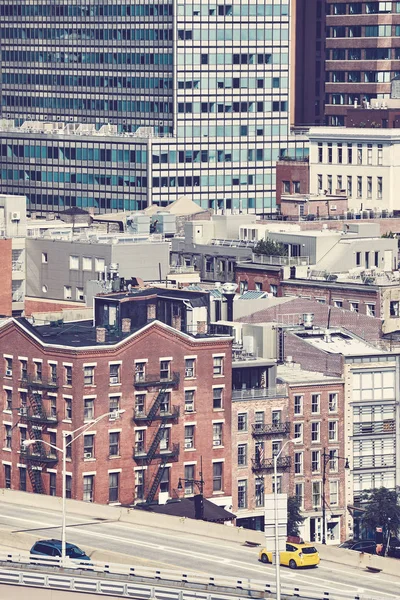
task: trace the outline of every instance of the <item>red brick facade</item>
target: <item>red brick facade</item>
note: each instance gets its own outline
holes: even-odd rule
[[[43,313],[47,314],[51,312],[59,312],[63,310],[80,310],[85,307],[85,303],[78,302],[58,301],[49,301],[45,299],[25,297],[24,304],[24,312],[25,316],[30,316],[34,313]]]
[[[177,488],[179,478],[185,476],[184,464],[195,464],[194,477],[199,478],[200,456],[203,460],[204,494],[209,498],[231,496],[231,340],[211,337],[196,339],[156,322],[149,325],[115,345],[84,348],[57,346],[46,346],[29,331],[25,331],[19,323],[12,322],[0,329],[0,374],[2,384],[0,407],[2,418],[3,449],[0,450],[3,464],[0,473],[0,487],[10,486],[14,489],[20,489],[20,473],[27,465],[26,490],[32,491],[30,461],[20,451],[22,438],[21,431],[26,430],[28,439],[33,436],[35,428],[41,428],[43,439],[60,447],[62,443],[62,431],[72,431],[84,424],[85,398],[87,418],[95,418],[110,411],[113,402],[119,402],[119,408],[126,411],[117,421],[105,418],[88,430],[94,437],[93,453],[86,452],[83,435],[71,445],[71,458],[68,458],[67,470],[71,477],[71,498],[84,499],[84,475],[93,476],[93,502],[104,503],[110,502],[109,489],[109,473],[119,473],[118,502],[131,503],[135,501],[135,475],[137,470],[145,471],[145,493],[147,493],[158,468],[159,460],[151,460],[149,465],[133,459],[137,431],[144,431],[144,450],[148,451],[163,418],[160,413],[152,420],[134,420],[135,400],[138,394],[145,394],[143,412],[147,415],[160,389],[160,384],[134,385],[137,362],[143,363],[147,380],[153,374],[160,380],[160,360],[170,361],[170,375],[177,373],[179,379],[166,388],[170,391],[169,407],[165,412],[174,413],[175,417],[165,417],[170,434],[167,445],[170,450],[179,444],[179,452],[168,461],[169,473],[169,497],[179,495]],[[32,408],[34,390],[28,382],[36,377],[37,364],[41,365],[43,382],[56,373],[57,383],[46,390],[46,386],[35,384],[34,388],[42,394],[42,403],[46,414],[55,417],[49,420],[27,418],[21,414],[21,391],[26,391],[28,416],[35,412]],[[42,480],[45,493],[61,494],[62,457],[59,452],[58,461],[44,466]],[[194,410],[185,412],[185,389],[194,390]],[[214,462],[222,462],[222,476],[221,491],[213,478]],[[222,387],[222,408],[213,409],[213,391],[214,387]],[[194,448],[185,439],[185,423],[194,424]],[[185,357],[195,358],[194,375],[186,378]],[[222,374],[213,375],[214,355],[222,358]],[[222,440],[216,445],[213,425],[216,421],[222,425]],[[111,433],[119,433],[119,448],[111,453]],[[84,365],[93,366],[94,380],[90,385],[90,378],[84,376]],[[118,365],[117,384],[110,373],[110,364]],[[50,474],[53,469],[56,476],[54,489],[50,489]],[[26,361],[28,376],[21,377],[24,361]],[[68,370],[73,380],[68,381]],[[12,478],[5,482],[6,475]],[[6,432],[10,424],[12,429]]]
[[[276,197],[277,207],[280,206],[282,194],[288,194],[298,193],[305,194],[309,193],[309,161],[281,160],[276,162]]]
[[[247,284],[247,290],[254,290],[258,288],[262,291],[272,293],[274,288],[271,288],[271,285],[277,287],[277,294],[278,296],[282,295],[281,288],[281,282],[283,278],[283,269],[274,267],[270,267],[267,265],[260,265],[252,264],[250,269],[247,264],[240,264],[235,267],[235,280],[239,287],[239,289],[241,284]]]

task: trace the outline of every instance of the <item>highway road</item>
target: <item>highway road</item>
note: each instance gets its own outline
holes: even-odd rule
[[[164,567],[203,573],[216,576],[223,575],[228,577],[274,581],[274,569],[272,565],[265,565],[258,562],[258,550],[242,546],[236,543],[216,540],[200,536],[176,533],[170,530],[156,530],[150,527],[133,525],[116,521],[100,521],[90,520],[87,516],[73,515],[67,517],[67,538],[69,542],[76,543],[90,554],[95,548],[110,554],[108,560],[116,563],[118,558],[111,553],[118,552],[125,562],[138,563],[143,565]],[[367,572],[348,566],[325,562],[315,569],[292,571],[282,566],[281,573],[282,583],[304,586],[308,586],[312,589],[367,593],[372,600],[397,600],[400,596],[400,578],[384,574]],[[1,545],[1,530],[8,532],[26,530],[35,535],[37,539],[60,538],[60,527],[61,516],[59,512],[8,504],[0,502],[0,547]]]

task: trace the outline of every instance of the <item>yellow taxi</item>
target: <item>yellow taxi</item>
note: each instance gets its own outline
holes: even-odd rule
[[[319,554],[316,548],[310,544],[301,543],[286,543],[286,550],[280,553],[280,564],[295,569],[299,567],[315,567],[319,564],[320,560]],[[273,559],[273,552],[264,548],[260,550],[259,556],[259,560],[264,563],[272,563]]]

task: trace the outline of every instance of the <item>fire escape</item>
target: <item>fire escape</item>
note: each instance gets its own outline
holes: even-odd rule
[[[165,401],[167,400],[170,389],[178,387],[179,383],[179,373],[173,373],[171,377],[167,379],[162,379],[156,376],[151,376],[135,381],[135,387],[159,387],[150,408],[147,412],[135,409],[134,415],[133,419],[135,423],[146,423],[149,432],[151,427],[154,422],[156,426],[151,429],[155,430],[149,446],[146,450],[146,444],[140,445],[135,445],[133,457],[138,465],[152,465],[156,461],[156,470],[150,485],[146,487],[145,500],[146,504],[153,502],[164,474],[167,463],[178,459],[179,451],[179,444],[169,444],[163,449],[160,444],[169,428],[166,427],[168,423],[177,421],[179,417],[179,406],[168,407],[165,411]]]
[[[47,429],[57,424],[56,400],[54,397],[54,405],[47,393],[58,390],[57,377],[51,377],[47,379],[41,376],[32,377],[27,375],[21,379],[21,383],[27,390],[27,405],[20,407],[20,413],[21,422],[27,424],[27,439],[34,440],[43,440],[43,435],[47,433]],[[21,445],[21,459],[25,460],[26,465],[33,492],[43,494],[45,490],[42,478],[42,474],[49,465],[54,465],[58,460],[57,455],[54,450],[39,442],[28,447]]]

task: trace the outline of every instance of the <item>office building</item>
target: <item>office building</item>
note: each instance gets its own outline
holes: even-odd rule
[[[289,42],[293,26],[287,0],[206,5],[178,2],[174,10],[171,2],[137,4],[97,1],[88,5],[55,3],[49,0],[29,3],[11,0],[0,7],[2,46],[2,117],[20,124],[26,120],[54,122],[91,123],[98,129],[110,123],[115,125],[119,134],[136,132],[141,128],[148,128],[151,150],[141,164],[148,170],[141,180],[135,170],[127,184],[131,204],[128,209],[143,208],[143,202],[165,205],[186,194],[203,207],[265,214],[275,212],[275,162],[281,155],[303,158],[305,141],[302,135],[290,136],[289,127],[294,118],[289,99],[295,85],[291,83]],[[63,198],[64,206],[94,206],[97,213],[113,211],[123,198],[117,189],[111,189],[111,201],[102,206],[91,186],[108,184],[95,180],[85,194],[66,181],[66,192],[54,192],[54,199],[46,202],[46,183],[36,181],[27,192],[28,203],[43,211],[58,210]],[[90,154],[83,149],[82,154],[26,154],[23,148],[17,158],[30,161],[31,170],[42,161],[57,168],[59,162],[86,178],[85,165],[73,162],[87,159],[110,171],[119,169],[114,156]],[[26,173],[9,166],[9,161],[17,157],[7,148],[1,158],[7,177],[2,176],[1,190],[7,192],[26,185]],[[24,145],[23,135],[19,144]]]

